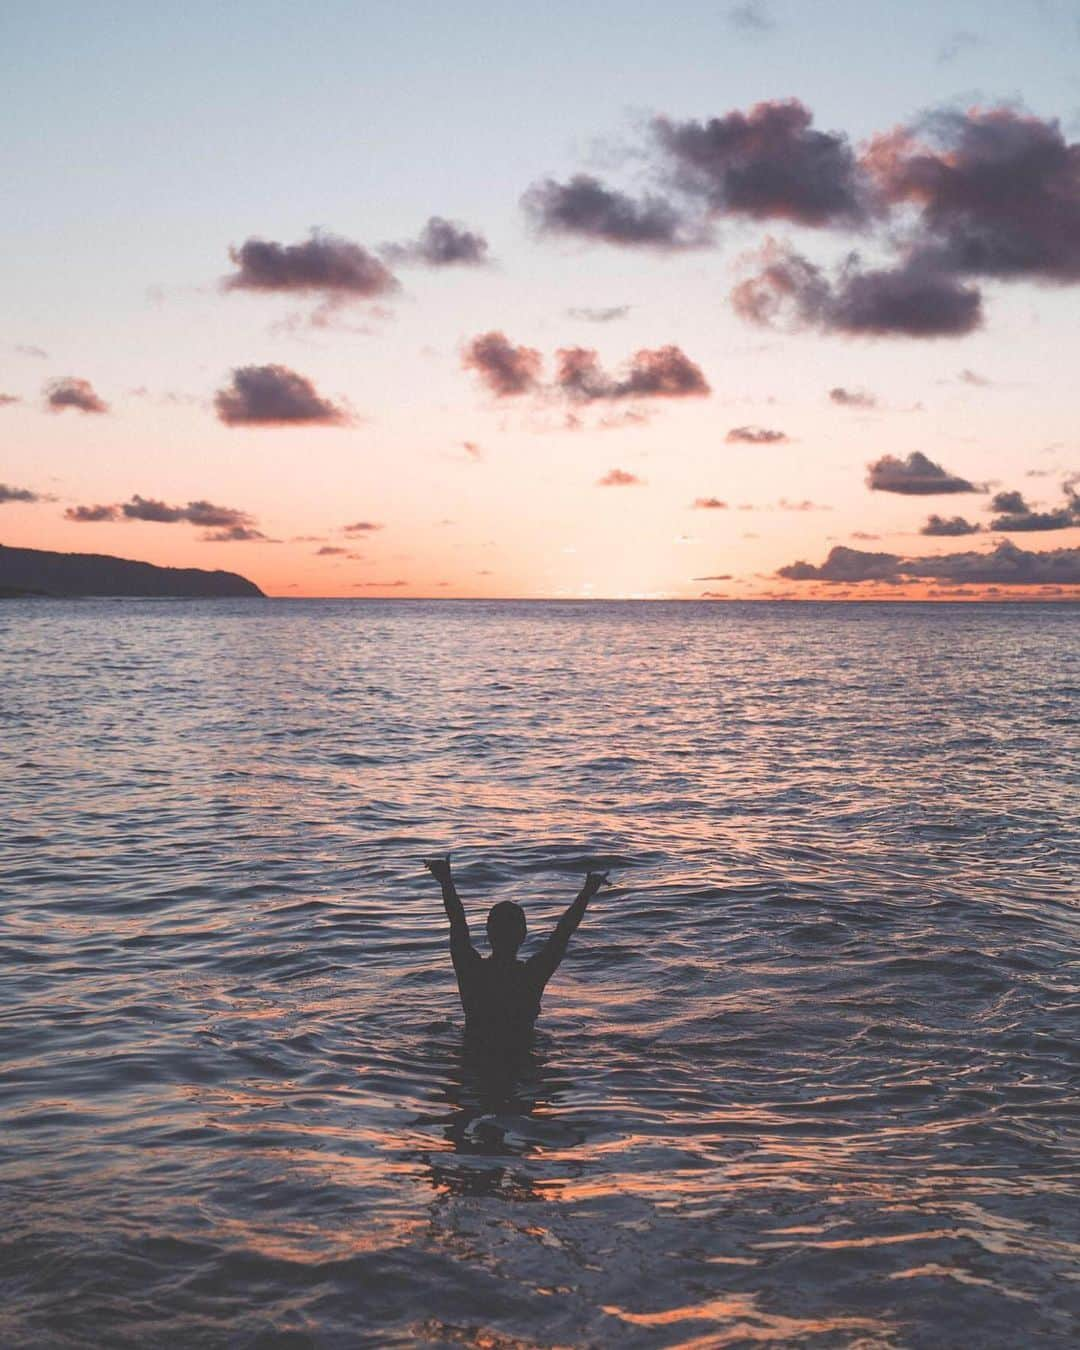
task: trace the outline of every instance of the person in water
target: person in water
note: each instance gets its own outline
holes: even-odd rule
[[[425,860],[428,869],[442,887],[443,900],[450,923],[450,949],[466,1021],[466,1031],[487,1041],[516,1042],[526,1039],[538,1015],[545,986],[561,962],[570,939],[582,920],[588,904],[607,880],[607,873],[589,872],[581,890],[543,946],[527,960],[518,960],[517,953],[526,935],[526,918],[520,906],[510,901],[497,902],[489,912],[486,926],[492,952],[484,959],[471,943],[466,915],[452,878],[449,857]]]

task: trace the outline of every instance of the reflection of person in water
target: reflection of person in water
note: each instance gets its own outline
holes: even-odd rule
[[[506,1045],[525,1041],[538,1014],[544,988],[562,960],[571,937],[581,921],[588,904],[608,878],[606,873],[588,872],[584,886],[539,951],[525,961],[516,958],[527,931],[524,911],[514,902],[504,901],[493,905],[487,919],[487,932],[493,954],[484,959],[471,943],[465,911],[455,889],[448,858],[426,860],[428,869],[441,884],[445,908],[450,921],[450,948],[466,1020],[466,1033],[488,1042]]]

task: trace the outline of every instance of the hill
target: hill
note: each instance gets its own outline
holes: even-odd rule
[[[258,597],[264,594],[254,583],[236,573],[166,567],[106,555],[65,553],[0,546],[0,597],[29,596],[71,597],[76,596],[178,597]]]

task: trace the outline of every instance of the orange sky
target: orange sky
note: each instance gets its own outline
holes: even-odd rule
[[[447,67],[472,72],[452,99],[387,9],[377,55],[349,27],[301,39],[293,18],[258,36],[230,17],[213,42],[237,55],[228,92],[207,84],[210,35],[181,15],[161,31],[134,14],[109,36],[77,16],[60,31],[28,13],[13,27],[21,116],[10,150],[20,191],[7,242],[13,271],[0,359],[1,543],[238,571],[275,596],[871,598],[1080,598],[1075,368],[1080,189],[1061,167],[1014,216],[1006,184],[1047,146],[1068,165],[1073,71],[1052,28],[987,17],[987,39],[945,59],[947,16],[921,5],[898,19],[889,80],[877,40],[829,16],[798,16],[761,34],[735,33],[702,5],[664,51],[616,79],[595,53],[573,72],[556,63],[542,24],[524,45],[488,29],[435,23]],[[926,183],[909,190],[905,155],[920,153],[959,180],[980,154],[1007,157],[997,215],[932,216]],[[988,563],[971,586],[903,569],[943,554],[990,555],[1005,540],[1029,578],[1052,569],[1051,583],[1015,585]],[[1034,258],[1013,271],[955,264],[964,233],[1003,219]],[[779,576],[798,561],[818,569],[836,547],[896,558],[895,583]],[[869,466],[918,453],[965,490],[935,494],[868,485]],[[741,141],[737,164],[692,159],[712,126]],[[493,333],[522,368],[506,376],[474,344]],[[962,517],[967,534],[926,535],[929,516]],[[851,59],[841,72],[827,57],[837,24]],[[782,300],[781,312],[750,310],[745,295]],[[643,54],[642,34],[631,27],[611,39]],[[993,507],[999,493],[1021,495],[1020,515]],[[780,182],[772,197],[750,200],[753,184]],[[934,124],[918,121],[927,107],[954,110]],[[82,98],[106,80],[114,102]],[[770,264],[784,273],[780,292],[763,280]],[[304,76],[280,74],[300,49]],[[535,108],[517,94],[550,87]],[[855,310],[883,286],[871,316]],[[953,307],[908,316],[907,304]],[[961,90],[988,89],[977,107]]]

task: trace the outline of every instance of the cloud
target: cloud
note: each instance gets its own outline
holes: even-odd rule
[[[976,387],[987,387],[991,386],[993,382],[987,378],[970,369],[966,368],[960,371],[957,377],[958,381],[965,384]]]
[[[902,569],[909,575],[963,583],[1018,585],[1080,584],[1080,548],[1054,550],[1043,552],[1027,551],[1004,539],[989,553],[968,552],[906,561]]]
[[[643,485],[643,480],[633,474],[618,468],[613,468],[597,481],[597,485],[605,487]]]
[[[556,385],[577,401],[614,400],[629,398],[674,398],[707,396],[711,390],[700,368],[674,344],[656,349],[641,349],[632,356],[621,377],[615,378],[601,370],[596,350],[578,347],[560,349],[556,354]]]
[[[734,308],[743,319],[772,328],[785,319],[793,327],[815,327],[822,331],[853,336],[899,336],[929,338],[966,335],[982,324],[981,293],[956,280],[922,256],[912,257],[892,268],[860,271],[858,255],[852,255],[832,280],[817,266],[789,248],[770,240],[759,254],[760,272],[736,285],[731,296]]]
[[[265,535],[257,529],[249,526],[241,525],[234,525],[224,529],[202,534],[201,539],[206,542],[242,542],[257,541],[278,542],[273,540],[267,540]]]
[[[216,393],[214,399],[219,419],[228,426],[249,425],[274,426],[303,425],[344,426],[352,420],[343,409],[318,395],[311,380],[281,365],[273,364],[263,366],[245,366],[233,370],[231,384]]]
[[[10,406],[22,402],[19,396],[7,394],[0,394],[0,407]]]
[[[234,528],[238,525],[249,525],[252,518],[246,513],[232,508],[219,506],[204,500],[190,501],[183,512],[183,518],[193,524],[206,527],[223,527]]]
[[[881,537],[879,535],[862,531],[852,531],[851,538],[863,541],[870,541],[877,540]]]
[[[392,262],[406,264],[415,262],[434,267],[459,265],[482,266],[488,262],[488,242],[482,234],[439,216],[431,216],[416,240],[399,243],[392,243],[382,246],[381,253]]]
[[[297,293],[318,293],[338,301],[368,299],[391,293],[399,288],[399,283],[380,260],[358,244],[332,234],[313,231],[311,237],[302,243],[287,245],[251,237],[238,248],[231,248],[228,254],[238,270],[223,281],[223,289]]]
[[[724,510],[728,509],[728,503],[714,496],[708,497],[700,497],[696,499],[693,504],[693,509],[718,510]]]
[[[120,508],[115,505],[97,504],[99,505],[78,505],[65,509],[64,518],[77,523],[98,523],[114,521],[121,517]]]
[[[342,547],[336,546],[324,545],[315,551],[315,556],[340,556],[348,554],[348,550]]]
[[[730,25],[741,32],[752,35],[760,35],[773,30],[777,26],[769,11],[765,0],[742,0],[742,2],[732,5],[727,12],[727,18]]]
[[[343,532],[347,535],[353,536],[360,535],[380,530],[384,528],[382,524],[370,521],[357,521],[343,526]]]
[[[13,350],[21,355],[37,359],[48,359],[48,353],[41,347],[31,344],[15,344]]]
[[[850,583],[870,580],[887,581],[896,581],[900,580],[899,569],[902,560],[896,555],[884,552],[866,552],[837,545],[832,548],[823,564],[816,566],[801,560],[778,569],[777,576],[796,581],[813,580]]]
[[[1080,525],[1080,516],[1068,508],[1060,508],[1046,512],[1029,511],[1010,515],[1003,515],[991,521],[989,527],[992,532],[1029,532],[1058,530]]]
[[[522,207],[537,233],[567,235],[629,248],[639,247],[673,251],[701,245],[708,241],[700,228],[669,200],[652,193],[636,199],[620,191],[608,187],[591,175],[577,174],[564,184],[549,178],[530,187],[521,199]]]
[[[969,522],[964,518],[958,515],[951,518],[945,518],[937,514],[931,514],[919,531],[920,535],[930,536],[951,537],[969,535],[979,532],[981,527],[976,523]]]
[[[992,497],[989,509],[998,512],[1021,514],[1027,513],[1031,509],[1019,491],[1012,490],[999,492]]]
[[[399,588],[407,586],[409,583],[405,580],[398,579],[390,581],[362,581],[354,583],[354,588]]]
[[[542,381],[542,356],[536,349],[515,345],[501,331],[492,331],[472,339],[463,349],[462,366],[475,371],[497,399],[555,391],[577,403],[608,402],[630,399],[701,397],[712,392],[700,368],[676,345],[637,350],[615,376],[602,369],[596,349],[580,347],[561,348],[555,353],[556,369],[554,385],[546,387]],[[646,414],[631,409],[619,417],[601,422],[602,426],[618,426],[646,421]],[[581,424],[574,414],[568,414],[568,429],[578,429]]]
[[[812,129],[812,112],[796,99],[758,103],[746,113],[735,111],[707,121],[675,122],[663,117],[655,119],[652,130],[672,165],[679,189],[701,199],[712,213],[747,215],[756,219],[783,219],[809,226],[859,223],[867,212],[859,166],[847,138],[842,133],[826,133]]]
[[[1064,529],[1080,524],[1080,498],[1077,494],[1072,480],[1066,480],[1063,486],[1067,500],[1061,506],[1048,511],[1035,511],[1018,490],[1000,491],[991,499],[989,510],[999,513],[995,519],[990,522],[989,529],[996,532],[1032,532]]]
[[[864,409],[875,408],[878,404],[877,397],[865,391],[851,390],[838,386],[829,390],[829,399],[835,404],[845,407]]]
[[[1019,491],[1002,491],[991,498],[989,509],[1000,514],[989,523],[992,530],[1001,533],[1020,531],[1043,531],[1047,529],[1069,529],[1073,525],[1080,525],[1080,495],[1076,494],[1075,479],[1067,478],[1061,485],[1066,497],[1061,506],[1045,512],[1034,510]]]
[[[0,482],[0,504],[13,502],[32,503],[42,500],[40,495],[28,489],[18,488]]]
[[[162,501],[153,499],[147,499],[136,494],[127,502],[123,503],[120,509],[124,517],[128,519],[159,523],[175,523],[185,519],[185,507],[170,506]]]
[[[231,541],[266,538],[254,527],[255,522],[249,514],[234,508],[216,505],[204,499],[190,501],[185,505],[171,505],[163,501],[134,494],[128,501],[118,504],[79,505],[65,509],[65,518],[76,523],[100,523],[116,521],[138,521],[164,524],[187,523],[207,529],[217,529],[219,533],[202,535],[205,540]]]
[[[888,454],[868,465],[867,486],[874,491],[884,491],[906,495],[931,495],[975,492],[981,490],[966,479],[952,474],[930,460],[922,452],[914,451],[905,460]]]
[[[982,41],[979,35],[968,30],[957,30],[950,34],[941,45],[938,51],[937,59],[939,64],[951,63],[960,55],[981,45]]]
[[[732,574],[715,574],[711,575],[691,578],[695,582],[720,581],[726,581],[734,579]]]
[[[602,307],[571,307],[566,312],[567,316],[576,319],[599,323],[605,323],[623,319],[629,314],[631,306],[627,304],[618,306]]]
[[[771,444],[787,442],[789,438],[783,431],[754,426],[739,426],[729,430],[724,438],[727,443],[743,443],[755,445]]]
[[[1009,541],[1002,541],[989,553],[968,552],[907,559],[895,554],[863,552],[838,546],[831,549],[824,563],[818,566],[801,561],[778,569],[777,575],[789,580],[852,583],[871,581],[898,583],[914,578],[931,578],[963,584],[1043,585],[1048,584],[1080,584],[1080,549],[1063,549],[1042,553],[1025,551]]]
[[[485,453],[482,448],[477,443],[467,440],[461,442],[463,448],[470,460],[477,463],[485,461]]]
[[[1066,143],[1057,120],[1043,120],[1008,107],[963,110],[947,109],[930,112],[916,122],[875,138],[863,160],[881,198],[890,205],[911,205],[919,211],[917,247],[940,268],[958,275],[1007,279],[1024,277],[1063,284],[1080,282],[1080,144]]]
[[[47,410],[59,413],[71,408],[87,414],[105,414],[108,410],[108,404],[97,395],[89,381],[74,377],[61,377],[47,383],[44,390],[45,403]]]
[[[538,390],[541,367],[541,354],[534,349],[512,344],[503,332],[493,330],[472,339],[466,346],[462,358],[464,368],[474,371],[496,398],[515,397]]]

